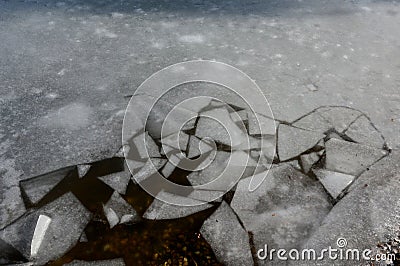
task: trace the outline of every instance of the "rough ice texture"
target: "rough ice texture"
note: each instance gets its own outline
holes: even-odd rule
[[[133,143],[135,146],[138,152],[138,157],[132,159],[140,159],[138,158],[144,159],[156,157],[160,157],[159,148],[152,138],[151,138],[147,132],[145,132],[140,135],[136,137],[133,139]]]
[[[362,115],[350,125],[350,126],[345,132],[346,135],[358,143],[375,147],[379,148],[383,148],[385,142],[380,132],[374,127],[369,119],[364,115]]]
[[[321,115],[332,127],[333,128],[339,132],[343,132],[357,117],[361,115],[360,111],[345,107],[322,107],[317,110]]]
[[[235,151],[231,153],[221,151],[217,151],[215,158],[209,166],[202,170],[190,173],[187,177],[189,181],[193,185],[207,185],[202,188],[209,190],[225,190],[232,187],[240,178],[247,177],[254,173],[254,171],[258,163],[252,159],[249,154],[242,151]]]
[[[249,112],[248,115],[249,119],[248,120],[249,134],[252,135],[275,135],[276,133],[276,126],[279,124],[272,119],[256,113]]]
[[[193,135],[191,135],[189,140],[188,151],[188,158],[192,158],[213,150],[213,146],[208,144],[209,141],[200,139]]]
[[[195,135],[200,138],[208,137],[212,139],[217,142],[230,146],[234,146],[239,145],[244,142],[247,138],[246,134],[233,122],[226,108],[216,108],[202,113],[198,121]]]
[[[265,179],[257,189],[251,192],[249,190],[249,185],[251,178],[244,179],[239,182],[234,196],[231,205],[234,210],[242,221],[246,230],[253,233],[255,246],[257,250],[261,248],[266,244],[271,248],[298,248],[309,236],[313,231],[319,227],[323,219],[332,207],[322,186],[318,181],[316,181],[296,170],[290,164],[282,164],[271,169]],[[267,173],[259,173],[255,178],[259,175],[264,175]]]
[[[183,132],[178,132],[180,133],[175,133],[170,135],[166,137],[161,139],[162,144],[173,148],[177,150],[186,151],[189,140],[189,135],[188,135]]]
[[[143,216],[143,218],[154,220],[173,219],[185,217],[212,207],[212,205],[202,201],[187,197],[184,197],[161,191],[157,197],[152,203]],[[170,202],[178,203],[181,205],[175,205],[166,203],[158,199],[164,199]],[[197,206],[186,206],[189,205],[195,205]]]
[[[364,171],[371,165],[387,154],[387,152],[381,149],[371,147],[359,144],[336,139],[331,139],[326,142],[326,169],[330,170],[344,173],[357,176]]]
[[[322,184],[332,197],[335,199],[340,195],[347,186],[351,184],[355,177],[355,176],[345,174],[326,170],[324,169],[315,169],[313,172],[318,178]]]
[[[292,125],[296,127],[302,128],[307,130],[316,131],[323,133],[333,128],[333,126],[323,117],[321,115],[318,111],[315,111],[295,121]]]
[[[29,202],[29,204],[36,204],[49,192],[66,177],[74,170],[74,167],[67,167],[56,171],[21,181],[20,184],[21,189]]]
[[[11,141],[5,141],[0,144],[0,214],[0,228],[2,228],[20,216],[25,212],[25,206],[22,197],[19,185],[19,181],[26,178],[21,170],[17,167],[15,159],[11,150]],[[1,135],[0,136],[0,140],[2,140]]]
[[[140,182],[146,179],[150,176],[155,173],[162,167],[166,164],[167,160],[165,159],[157,158],[153,158],[148,160],[144,166],[136,172],[134,173],[132,179],[136,182]],[[129,166],[129,161],[128,164]]]
[[[116,191],[121,194],[125,194],[126,192],[127,187],[131,178],[131,174],[127,166],[125,166],[125,170],[120,172],[114,173],[104,176],[96,177],[106,184],[112,188]]]
[[[146,125],[146,129],[153,138],[159,139],[163,133],[164,137],[177,132],[181,129],[181,126],[191,119],[197,116],[197,113],[193,112],[189,110],[177,107],[163,99],[158,99],[152,96],[142,94],[133,96],[134,98],[134,103],[137,104],[134,108],[133,106],[134,111],[140,118]],[[152,108],[149,114],[146,113],[151,106]],[[173,114],[172,112],[166,120],[167,115],[173,110]]]
[[[201,201],[210,202],[215,201],[219,202],[222,201],[222,196],[226,193],[222,191],[208,190],[195,190],[186,197]]]
[[[280,124],[278,130],[278,154],[281,161],[287,160],[297,156],[306,151],[314,147],[324,136],[323,134],[316,132],[305,130],[282,124]]]
[[[309,130],[316,131],[325,132],[334,129],[339,132],[342,132],[348,128],[348,126],[362,114],[360,111],[345,107],[335,106],[330,106],[326,107],[322,107],[318,108],[312,112],[301,118],[297,120],[293,123],[294,126]]]
[[[219,207],[204,223],[200,230],[202,235],[211,246],[218,260],[227,265],[253,265],[253,261],[250,249],[248,233],[244,230],[237,219],[236,215],[227,203],[224,200]]]
[[[0,231],[0,238],[13,246],[25,257],[33,260],[40,265],[44,264],[51,260],[58,258],[75,245],[79,239],[91,216],[90,212],[75,198],[72,193],[67,193],[54,201],[37,210],[33,210],[28,212],[11,224]],[[35,258],[31,258],[31,242],[38,218],[42,214],[50,216],[52,220],[47,230],[42,243]]]
[[[352,249],[356,248],[361,251],[365,249],[374,249],[378,243],[387,239],[386,237],[392,238],[397,235],[400,224],[400,203],[399,199],[400,183],[400,176],[398,172],[398,168],[400,159],[399,153],[395,152],[386,157],[378,164],[373,167],[373,173],[367,172],[363,173],[357,180],[363,180],[357,185],[342,199],[338,202],[324,220],[321,226],[304,245],[304,247],[316,249],[318,251],[329,246],[336,247],[336,242],[339,237],[344,237],[347,241],[346,249]],[[331,265],[332,261],[326,260],[317,263],[310,261],[303,265]],[[343,261],[341,265],[354,265],[354,261]]]

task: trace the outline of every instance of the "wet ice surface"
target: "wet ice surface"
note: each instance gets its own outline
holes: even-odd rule
[[[219,207],[204,223],[200,231],[214,250],[218,259],[226,265],[253,265],[253,261],[250,249],[249,238],[248,234],[242,227],[234,213],[228,204],[223,201]]]
[[[11,224],[0,231],[0,238],[10,244],[22,254],[25,259],[31,260],[39,265],[44,264],[61,256],[76,244],[80,237],[81,233],[89,222],[91,214],[70,192],[51,203],[37,210],[32,210]],[[49,215],[51,218],[49,224],[42,229],[37,229],[38,226],[43,226],[40,219],[41,215]],[[40,241],[33,239],[37,230],[45,230],[42,235]],[[34,254],[31,253],[34,249]]]
[[[264,243],[282,248],[298,248],[304,239],[307,239],[311,232],[318,228],[324,217],[329,211],[331,207],[329,200],[320,183],[316,181],[296,170],[290,165],[285,164],[271,169],[266,179],[256,191],[252,192],[248,192],[250,178],[245,179],[240,181],[237,188],[231,204],[233,209],[238,215],[243,222],[245,228],[253,233],[254,240],[256,247],[263,247]],[[263,175],[268,174],[264,172],[258,175]]]
[[[360,182],[378,183],[368,172],[383,160],[392,156],[379,132],[375,127],[356,127],[358,136],[370,136],[371,143],[366,143],[366,138],[352,138],[345,133],[363,116],[354,115],[351,122],[347,116],[340,116],[340,110],[350,110],[341,107],[320,108],[300,118],[293,124],[280,124],[275,136],[259,134],[250,135],[250,125],[245,122],[248,117],[233,109],[230,114],[219,104],[210,104],[199,111],[199,117],[187,133],[167,135],[166,140],[158,140],[142,130],[125,141],[131,145],[124,151],[127,156],[126,164],[118,150],[113,158],[69,167],[25,180],[19,183],[27,213],[0,231],[1,247],[4,251],[3,261],[20,261],[24,258],[35,263],[58,259],[68,262],[75,258],[79,245],[99,245],[89,233],[97,226],[101,226],[100,234],[123,232],[124,225],[139,233],[140,237],[154,236],[158,231],[140,229],[151,221],[163,227],[163,223],[171,223],[168,232],[176,230],[178,234],[190,230],[197,240],[187,239],[194,251],[199,248],[211,254],[205,260],[234,265],[238,260],[245,264],[252,264],[256,259],[256,251],[267,243],[272,247],[287,248],[299,248],[307,244],[309,240],[324,234],[325,222],[342,215],[340,206],[353,202],[365,202],[364,194],[357,194],[363,187]],[[189,185],[207,185],[184,196],[175,195],[161,189],[155,200],[140,189],[138,183],[147,181],[159,172],[173,182]],[[243,128],[230,127],[237,141],[218,137],[211,144],[210,139],[216,136],[211,126],[208,131],[212,136],[198,130],[203,113],[210,114],[216,111],[225,124],[243,123]],[[383,239],[383,231],[395,228],[399,224],[394,215],[389,221],[378,219],[364,225],[377,234],[376,241]],[[179,161],[185,156],[200,158],[205,151],[208,155],[192,170],[180,169]],[[373,204],[386,209],[396,205],[397,189],[388,188],[389,204],[380,202],[382,198],[376,198]],[[191,221],[201,217],[194,228],[188,229],[180,224],[185,220]],[[381,172],[377,176],[395,175],[391,169],[397,169],[393,163],[396,159],[389,159],[389,173]],[[255,191],[249,192],[249,186],[252,179],[262,181]],[[42,246],[49,246],[54,250],[53,256],[43,255]],[[69,233],[55,227],[63,220],[66,226],[70,221]],[[123,257],[128,264],[132,261],[126,253],[115,253],[111,258]],[[176,250],[178,258],[173,257],[178,263],[190,259]],[[54,235],[64,236],[55,241],[48,238],[48,230]],[[94,250],[90,258],[105,259]],[[171,148],[166,154],[159,153],[166,144]],[[359,217],[350,212],[347,223]],[[326,121],[312,120],[316,113]],[[329,120],[329,117],[342,117],[343,121]],[[63,208],[69,208],[68,217],[64,217]],[[170,241],[168,234],[162,233],[164,241]],[[147,252],[154,254],[163,254],[148,248]],[[276,145],[280,158],[273,156]],[[123,240],[116,236],[117,248]],[[58,207],[56,214],[51,215],[54,205]],[[185,206],[176,206],[165,201],[178,203]],[[183,154],[168,154],[182,150]],[[75,244],[77,249],[67,252]],[[223,178],[214,181],[221,173]],[[373,144],[382,142],[380,148]],[[132,175],[127,169],[131,165]],[[72,191],[79,201],[68,191]],[[93,217],[88,226],[89,217]],[[145,259],[147,255],[139,253]],[[153,257],[152,261],[161,261]]]
[[[127,95],[151,74],[170,64],[190,59],[211,58],[237,66],[255,79],[269,100],[276,119],[283,127],[299,128],[328,136],[319,145],[302,135],[280,144],[290,164],[317,183],[316,170],[336,172],[331,176],[355,175],[354,184],[321,181],[328,199],[334,206],[325,223],[309,241],[320,240],[332,245],[335,240],[328,229],[342,226],[353,242],[373,245],[398,224],[396,201],[399,197],[396,177],[388,178],[400,168],[394,158],[388,166],[377,161],[388,154],[387,147],[399,149],[400,113],[396,64],[399,57],[397,28],[400,8],[397,2],[337,2],[321,3],[316,1],[288,2],[246,2],[235,1],[227,3],[195,2],[170,2],[156,3],[145,1],[115,3],[111,0],[101,3],[74,1],[59,2],[37,1],[16,2],[0,1],[1,28],[0,33],[0,81],[0,109],[2,120],[0,130],[0,229],[8,225],[28,210],[35,213],[56,201],[72,185],[74,192],[100,223],[107,225],[100,232],[108,232],[109,226],[101,205],[106,204],[114,191],[132,198],[134,183],[145,179],[154,172],[145,169],[130,180],[121,175],[123,168],[114,169],[98,176],[80,167],[69,178],[52,176],[48,173],[65,167],[95,163],[109,167],[102,159],[111,158],[120,148],[121,123],[127,102]],[[60,226],[63,239],[54,254],[61,256],[67,246],[72,247],[81,233],[67,232]],[[181,94],[169,93],[160,109],[164,111],[179,102],[180,96],[191,96],[194,92],[190,88]],[[240,106],[240,99],[209,86],[206,94],[223,97],[226,102]],[[204,190],[187,197],[200,200],[218,197],[220,192]],[[135,199],[130,203],[141,217],[151,202],[144,203]],[[16,257],[11,248],[0,240],[1,256]],[[261,133],[253,130],[252,116],[237,115],[248,123],[249,135]],[[209,104],[202,103],[189,112],[182,110],[180,121]],[[370,208],[380,209],[369,217],[351,207],[354,202],[367,214]],[[274,158],[268,155],[257,172],[266,171]],[[319,213],[308,222],[316,227],[323,215]],[[178,173],[164,167],[164,174],[173,179]],[[216,247],[206,246],[202,251],[214,260],[211,250]],[[101,202],[99,206],[81,196],[87,194]],[[110,256],[99,258],[104,260],[124,255],[113,250]],[[32,250],[24,236],[21,241],[25,250]],[[149,132],[156,136],[160,129],[157,123]],[[262,152],[250,149],[252,160]],[[289,238],[274,238],[285,246]],[[147,159],[136,163],[136,169],[142,168]],[[160,171],[167,160],[158,159]],[[355,108],[330,107],[326,105],[343,105]],[[280,232],[277,227],[270,226],[270,232]],[[157,263],[168,261],[168,257],[162,257]],[[116,225],[111,232],[118,231],[121,225]],[[368,206],[372,198],[377,206]],[[93,233],[88,240],[94,246]],[[241,131],[247,128],[236,124]],[[273,134],[271,127],[263,127]],[[75,185],[85,189],[76,191]],[[197,259],[194,248],[191,255]],[[365,184],[368,191],[362,194]],[[172,228],[181,226],[179,222]]]
[[[229,3],[189,3],[172,2],[156,4],[139,1],[117,5],[112,0],[99,4],[78,1],[58,2],[43,1],[14,3],[1,1],[2,26],[0,51],[2,56],[1,99],[7,138],[17,140],[13,150],[21,159],[20,166],[29,176],[51,171],[66,165],[79,162],[89,157],[93,160],[104,158],[118,148],[121,116],[127,102],[124,97],[155,71],[176,62],[196,58],[215,59],[238,67],[255,79],[268,97],[276,117],[287,122],[297,119],[299,113],[305,113],[319,106],[330,104],[352,106],[369,114],[387,138],[391,147],[398,147],[400,126],[398,118],[400,113],[396,81],[396,66],[399,53],[397,48],[398,36],[393,33],[398,22],[398,4],[386,2],[332,2],[325,4],[313,1],[275,3],[261,2],[247,4],[236,1]],[[53,128],[42,127],[43,122],[50,122],[50,118],[60,119]],[[307,89],[307,84],[316,84],[319,90],[313,91]],[[26,15],[22,10],[36,10]],[[74,116],[71,109],[79,115]]]

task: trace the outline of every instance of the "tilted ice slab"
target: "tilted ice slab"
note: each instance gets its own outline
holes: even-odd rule
[[[368,146],[350,142],[336,139],[333,138],[326,142],[326,169],[330,170],[344,173],[357,176],[367,169],[371,165],[377,161],[381,158],[387,155],[387,151],[381,149],[375,148]]]
[[[212,110],[201,113],[197,126],[195,135],[200,138],[208,137],[218,142],[228,146],[236,146],[246,141],[248,135],[240,129],[231,118],[226,108],[217,108]]]
[[[321,225],[311,237],[303,246],[303,248],[312,248],[319,252],[323,249],[331,246],[337,249],[337,242],[338,238],[345,238],[347,244],[345,249],[358,249],[361,258],[363,249],[376,250],[376,245],[380,242],[397,235],[400,225],[400,176],[398,170],[399,168],[400,156],[398,152],[394,152],[372,167],[372,171],[367,171],[360,175],[348,194],[336,204]],[[310,260],[302,265],[332,265],[332,261],[326,257],[324,261],[315,262]],[[341,265],[354,265],[355,260],[341,260]]]
[[[243,229],[231,207],[224,201],[223,201],[216,211],[205,221],[200,230],[202,235],[211,246],[218,260],[226,265],[253,265],[253,261],[249,241],[248,233]]]
[[[111,197],[107,203],[103,205],[103,210],[111,228],[120,223],[132,223],[136,222],[140,220],[139,216],[131,205],[124,200],[120,194],[115,190]]]
[[[265,179],[257,189],[251,192],[249,190],[249,185],[251,178],[244,179],[239,182],[231,204],[232,208],[238,215],[247,231],[252,231],[256,250],[263,248],[266,243],[272,248],[293,248],[300,247],[305,239],[317,228],[319,227],[323,219],[332,207],[322,186],[318,181],[316,181],[296,170],[290,164],[282,164],[271,169]],[[265,172],[258,174],[265,176]]]
[[[76,244],[91,217],[90,213],[72,193],[67,193],[54,201],[37,210],[32,210],[28,212],[11,224],[0,231],[0,238],[14,247],[26,258],[34,261],[38,264],[44,264],[51,260],[57,259]],[[39,219],[42,215],[50,218],[50,222],[45,227],[44,219]],[[38,232],[34,242],[32,243],[35,231]],[[36,245],[32,249],[32,244]]]
[[[20,182],[20,186],[23,194],[26,198],[29,204],[36,204],[65,178],[74,171],[74,167],[66,167],[52,172],[35,177],[28,179],[26,179]]]
[[[319,141],[325,137],[325,135],[321,133],[312,131],[305,130],[298,128],[282,124],[280,124],[278,130],[278,153],[280,161],[285,161],[289,159],[293,158],[310,149],[314,147]]]

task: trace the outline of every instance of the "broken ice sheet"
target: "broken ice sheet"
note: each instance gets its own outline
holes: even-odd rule
[[[232,121],[237,122],[247,121],[248,119],[248,111],[246,110],[241,110],[239,111],[230,113],[230,114]]]
[[[197,117],[197,113],[189,110],[177,107],[174,105],[161,99],[161,100],[148,95],[140,94],[132,97],[132,99],[137,106],[133,108],[138,116],[142,118],[142,120],[146,122],[145,126],[150,135],[155,139],[159,139],[162,135],[166,136],[180,131],[181,127],[186,122],[191,120],[192,118]],[[149,114],[146,113],[150,107],[152,108]]]
[[[325,169],[335,171],[352,175],[357,176],[364,171],[371,165],[387,154],[387,152],[381,149],[375,148],[368,146],[350,142],[336,139],[331,139],[326,142],[326,162]]]
[[[170,135],[166,137],[161,139],[161,143],[163,144],[163,149],[165,145],[177,150],[186,151],[189,140],[189,135],[183,132],[179,132]],[[167,152],[164,153],[167,154]]]
[[[358,143],[375,147],[380,148],[384,148],[385,142],[381,134],[372,124],[370,120],[364,115],[362,115],[350,125],[348,129],[344,133],[353,140]]]
[[[144,131],[145,119],[145,118],[144,114],[139,113],[142,109],[139,108],[133,104],[128,104],[125,115],[124,119],[122,135],[122,141],[123,145],[127,145],[130,139],[134,136]]]
[[[360,111],[351,108],[345,107],[322,107],[318,109],[322,117],[323,117],[331,124],[334,129],[341,133],[358,117],[362,114]]]
[[[276,143],[275,136],[269,136],[259,137],[247,136],[247,140],[246,140],[242,143],[239,145],[232,147],[233,150],[252,150],[256,149],[264,151],[264,155],[270,157],[268,158],[273,158],[274,156],[275,151],[276,147]]]
[[[254,173],[254,171],[257,165],[257,162],[249,156],[249,154],[242,151],[235,151],[232,153],[220,151],[217,151],[215,158],[211,164],[202,170],[190,173],[187,177],[190,183],[195,186],[202,185],[202,189],[211,190],[219,190],[223,191],[233,186],[240,178],[248,176]]]
[[[325,188],[334,199],[338,198],[338,197],[343,191],[347,186],[351,184],[355,177],[354,176],[336,172],[330,171],[323,169],[314,169],[313,171],[320,181]]]
[[[249,110],[248,114],[249,120],[248,119],[249,134],[252,135],[275,135],[276,133],[276,128],[278,124],[276,121],[271,118],[269,118],[260,114],[251,112]]]
[[[301,166],[304,172],[307,173],[311,170],[311,169],[320,159],[320,155],[316,152],[311,152],[313,153],[305,154],[300,156],[300,160]]]
[[[23,173],[16,165],[16,161],[14,156],[11,150],[7,150],[9,144],[4,142],[0,144],[0,215],[0,229],[7,225],[20,216],[25,212],[25,203],[22,197],[22,192],[20,188],[19,183],[22,179],[26,178]]]
[[[27,179],[20,181],[20,186],[23,194],[25,198],[29,201],[29,205],[37,204],[39,201],[55,187],[66,177],[74,170],[74,167],[67,167],[52,172],[35,177]]]
[[[351,185],[349,193],[336,204],[324,220],[323,224],[314,232],[312,236],[301,248],[320,250],[336,242],[339,236],[345,237],[347,244],[346,249],[360,249],[358,250],[370,249],[374,250],[377,244],[389,236],[397,234],[399,229],[400,205],[399,197],[400,185],[399,165],[400,159],[399,153],[393,152],[374,166],[374,170],[365,172],[357,178],[358,184]],[[350,266],[356,265],[354,260],[344,261],[339,265]],[[319,265],[330,265],[333,263],[326,256],[325,260],[321,260]],[[387,263],[384,262],[377,265],[384,265]],[[303,265],[310,265],[308,262]]]
[[[210,245],[219,261],[227,265],[253,265],[253,261],[250,248],[248,234],[242,227],[233,211],[225,201],[223,201],[216,211],[205,221],[200,230],[202,235]]]
[[[185,217],[212,207],[212,205],[203,201],[198,200],[173,194],[166,192],[162,191],[158,193],[158,194],[143,216],[143,218],[153,220],[173,219]],[[175,205],[164,202],[163,200],[174,203],[178,204],[180,205]]]
[[[325,216],[329,212],[331,205],[325,191],[320,183],[296,170],[290,164],[286,163],[270,168],[269,172],[263,172],[253,177],[258,180],[264,180],[256,190],[249,192],[249,186],[251,181],[251,177],[240,180],[237,186],[231,205],[233,209],[238,215],[247,231],[252,231],[254,238],[255,247],[263,247],[265,243],[272,246],[277,246],[281,248],[294,248],[299,247],[304,240],[319,226]]]
[[[318,108],[307,115],[297,120],[293,124],[294,126],[305,129],[314,131],[325,132],[329,130],[334,129],[339,132],[342,133],[356,118],[362,114],[360,111],[355,110],[351,108],[339,106],[330,106],[326,107],[322,107]]]
[[[136,182],[138,183],[146,179],[150,176],[155,173],[160,169],[167,163],[167,159],[157,158],[152,158],[147,161],[143,167],[133,174],[133,175],[132,179]]]
[[[155,158],[160,157],[159,148],[152,138],[148,133],[149,132],[145,132],[133,138],[133,142],[136,147],[137,152],[139,157],[133,158],[131,159],[136,159],[136,160],[140,159]]]
[[[125,194],[127,189],[130,178],[131,178],[131,174],[127,166],[125,166],[125,170],[120,172],[110,174],[105,176],[101,176],[97,177],[99,179],[104,183],[106,184],[121,194]]]
[[[25,258],[33,260],[39,265],[42,265],[61,256],[76,244],[91,217],[91,214],[72,193],[67,193],[54,201],[36,210],[31,210],[11,224],[0,231],[0,238],[15,247]],[[39,233],[41,239],[39,247],[34,247],[35,254],[34,259],[31,255],[32,248],[31,246],[35,231],[39,222],[43,229],[47,219],[42,219],[43,222],[38,221],[41,214],[52,218],[44,234]]]
[[[190,138],[188,148],[188,158],[193,158],[200,155],[216,149],[216,147],[215,143],[210,140],[206,138],[204,139],[200,139],[193,135],[191,135]]]
[[[107,203],[103,205],[103,210],[105,214],[111,228],[112,228],[119,223],[131,223],[136,222],[140,220],[139,216],[131,205],[125,201],[119,193],[115,191]]]
[[[169,161],[168,161],[161,170],[162,171],[160,171],[162,175],[166,178],[167,178],[172,174],[176,167],[176,166],[173,162]]]
[[[293,122],[292,125],[296,127],[308,130],[321,132],[322,133],[326,132],[331,129],[332,129],[333,126],[323,117],[321,115],[318,111],[314,111],[309,114]]]
[[[278,153],[280,161],[285,161],[292,158],[296,157],[306,151],[314,147],[319,141],[325,137],[325,135],[321,133],[302,129],[282,124],[280,124],[278,130]]]
[[[196,130],[195,135],[200,138],[208,137],[216,141],[225,145],[231,146],[235,146],[239,145],[246,140],[247,136],[232,120],[226,108],[217,108],[212,110],[201,113],[198,121]]]

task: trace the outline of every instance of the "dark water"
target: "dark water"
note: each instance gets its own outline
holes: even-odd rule
[[[37,205],[43,205],[53,200],[58,196],[68,191],[72,191],[77,198],[94,214],[94,218],[88,225],[85,230],[88,242],[80,242],[60,259],[51,262],[46,265],[62,265],[75,259],[80,260],[102,260],[122,257],[127,265],[222,265],[217,260],[211,248],[199,232],[202,224],[217,208],[218,204],[211,208],[184,218],[169,220],[143,220],[139,223],[128,225],[118,225],[110,229],[102,210],[102,205],[107,202],[113,193],[112,189],[100,181],[97,177],[124,170],[123,158],[113,158],[93,163],[91,169],[83,178],[79,178],[76,168]],[[140,216],[144,213],[154,199],[150,196],[131,180],[124,198],[135,208]],[[186,172],[176,171],[172,178],[174,182],[185,183]]]

